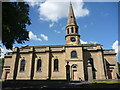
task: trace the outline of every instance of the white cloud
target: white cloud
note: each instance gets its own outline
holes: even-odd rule
[[[90,41],[90,43],[94,44],[98,44],[97,43],[96,41]]]
[[[113,43],[112,48],[115,49],[115,52],[118,53],[118,40],[117,40]],[[119,47],[120,49],[120,46]]]
[[[54,23],[52,23],[50,24],[49,25],[50,28],[54,26]]]
[[[117,43],[119,43],[117,39],[113,44],[112,47],[114,50],[115,48],[116,58],[117,56],[117,61],[120,62],[119,59],[120,61],[120,45]]]
[[[29,2],[30,6],[34,7],[34,6],[38,5],[46,0],[24,0],[25,2]]]
[[[119,0],[85,0],[83,1],[86,2],[119,2]],[[81,0],[50,0],[48,1],[55,2],[80,2],[84,0]],[[24,0],[25,1],[34,2],[35,1],[39,2],[43,2],[47,0]],[[12,1],[18,1],[16,2],[21,1],[23,1],[21,0],[9,0]]]
[[[23,1],[29,2],[30,6],[34,7],[35,5],[39,5],[40,0],[25,0]]]
[[[55,33],[60,34],[62,32],[55,30],[54,31]]]
[[[41,20],[52,21],[53,22],[57,22],[59,19],[67,17],[68,13],[69,9],[68,11],[69,7],[69,2],[49,2],[52,0],[47,0],[43,3],[39,4],[40,7],[38,9],[40,17]],[[72,2],[73,7],[75,15],[77,18],[85,16],[89,14],[89,10],[85,8],[83,8],[84,4],[83,2]]]
[[[87,44],[89,42],[84,41],[80,39],[81,44]]]
[[[113,43],[112,48],[116,50],[114,51],[118,54],[119,51],[120,53],[120,46],[118,46],[118,40],[117,40]]]
[[[37,38],[37,35],[36,35],[30,31],[29,34],[29,38],[32,40],[34,40],[43,41],[39,38]]]
[[[80,39],[81,44],[90,44],[88,43],[92,44],[90,43],[94,44],[98,44],[97,43],[96,41],[89,41],[91,42],[84,41]]]
[[[48,36],[43,35],[45,34],[40,34],[40,35],[44,40],[48,41]]]
[[[0,47],[1,53],[0,54],[0,58],[4,58],[4,54],[8,52],[12,52],[12,50],[9,50],[4,47]],[[2,46],[2,45],[1,44],[1,46]]]

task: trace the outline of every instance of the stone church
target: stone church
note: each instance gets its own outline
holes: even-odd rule
[[[80,41],[80,36],[78,32],[78,30],[79,26],[77,24],[72,6],[72,4],[70,4],[68,17],[68,21],[66,27],[66,37],[65,35],[66,44],[64,45],[58,45],[38,46],[25,46],[20,48],[16,47],[13,50],[13,52],[9,52],[5,54],[5,62],[4,62],[2,78],[4,80],[84,80],[98,80],[113,79],[117,79],[118,69],[116,59],[116,55],[115,50],[104,50],[101,44],[81,44]]]

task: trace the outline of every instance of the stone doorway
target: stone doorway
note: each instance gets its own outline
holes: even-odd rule
[[[77,70],[73,70],[73,80],[78,80],[78,74]]]
[[[5,80],[7,80],[10,72],[6,71],[8,72],[5,72]]]
[[[72,73],[72,80],[76,80],[75,81],[79,80],[78,75],[77,64],[73,64],[71,67],[72,71],[71,69]]]
[[[112,79],[112,72],[113,74],[112,70],[108,70],[108,79]]]

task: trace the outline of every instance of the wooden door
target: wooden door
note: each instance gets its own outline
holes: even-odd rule
[[[78,80],[78,74],[77,70],[73,70],[73,80]]]
[[[5,75],[5,79],[6,81],[9,75],[9,72],[6,72]]]
[[[112,79],[112,70],[108,70],[108,79]]]

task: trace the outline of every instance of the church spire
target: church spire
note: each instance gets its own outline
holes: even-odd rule
[[[68,17],[68,21],[66,27],[66,34],[65,38],[66,40],[66,44],[69,44],[76,45],[80,44],[80,36],[78,32],[78,28],[79,28],[77,25],[76,20],[74,14],[73,7],[72,9],[72,5],[70,2],[69,12]]]
[[[70,3],[69,12],[68,17],[68,21],[67,25],[78,25],[76,24],[76,20],[74,14],[74,13],[71,2]]]

